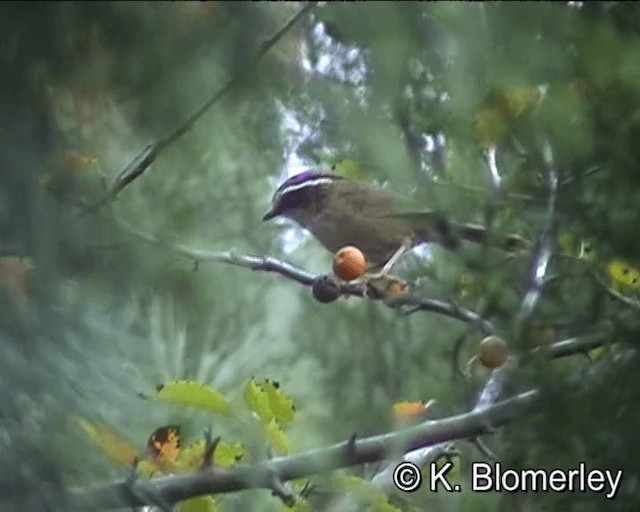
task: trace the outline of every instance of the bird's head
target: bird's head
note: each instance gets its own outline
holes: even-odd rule
[[[281,216],[289,218],[304,226],[308,224],[312,219],[324,206],[326,199],[334,184],[339,180],[345,179],[335,174],[326,173],[304,172],[289,178],[278,187],[273,196],[271,209],[263,216],[263,221],[269,220],[275,217]]]

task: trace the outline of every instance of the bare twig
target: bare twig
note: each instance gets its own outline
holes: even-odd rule
[[[471,310],[462,307],[454,303],[449,303],[435,299],[411,297],[399,302],[395,302],[394,305],[402,304],[406,306],[405,313],[408,314],[418,311],[429,311],[454,318],[478,327],[484,334],[492,334],[496,332],[495,326],[479,314]]]
[[[176,475],[160,477],[147,482],[148,488],[170,504],[199,495],[230,492],[251,488],[273,489],[273,475],[278,474],[282,482],[340,468],[384,459],[395,452],[400,445],[405,451],[458,439],[464,439],[476,436],[485,431],[487,424],[503,425],[532,410],[538,400],[539,391],[530,390],[479,411],[474,411],[435,421],[431,420],[401,431],[350,441],[296,455],[263,461],[251,466],[228,468],[215,467],[185,475]],[[111,508],[146,505],[145,501],[128,493],[125,480],[106,485],[70,492],[70,500],[79,507],[92,507]]]
[[[208,100],[194,112],[178,127],[164,137],[149,145],[122,170],[103,198],[89,208],[89,210],[95,210],[110,202],[127,186],[145,172],[163,151],[191,129],[196,122],[214,105],[223,97],[240,83],[255,70],[258,63],[271,48],[303,17],[315,6],[316,2],[310,2],[305,5],[295,14],[274,34],[270,38],[263,42],[253,58],[246,64],[242,70],[227,82]]]

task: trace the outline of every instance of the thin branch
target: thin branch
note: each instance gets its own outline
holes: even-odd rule
[[[602,285],[609,295],[613,298],[637,310],[640,310],[640,302],[624,295],[613,288],[606,283],[596,272],[591,272],[600,285]]]
[[[225,468],[215,467],[185,475],[176,475],[160,477],[144,483],[158,495],[171,504],[199,495],[232,492],[250,488],[273,489],[273,475],[277,474],[283,482],[345,467],[382,460],[396,453],[399,448],[406,451],[454,440],[477,436],[486,430],[487,423],[496,426],[505,424],[532,410],[538,401],[539,394],[538,390],[530,390],[479,411],[474,411],[435,421],[428,421],[401,431],[347,441],[328,447],[309,451],[305,453],[259,462],[252,466]],[[146,503],[128,491],[126,481],[119,481],[108,485],[72,491],[70,497],[72,504],[82,507],[116,508],[126,506],[142,506]],[[137,486],[142,482],[138,481],[133,485]]]
[[[535,347],[529,354],[533,356],[540,354],[549,359],[554,359],[585,352],[603,345],[607,339],[606,333],[600,332],[593,334],[564,339],[546,346]],[[521,361],[525,361],[528,355],[521,356]]]
[[[494,192],[501,194],[502,192],[502,182],[503,180],[498,169],[497,162],[497,150],[495,145],[492,145],[482,153],[489,172],[491,178],[491,182]]]
[[[270,38],[263,42],[253,58],[247,63],[241,71],[228,81],[208,100],[194,112],[178,127],[164,137],[149,145],[126,166],[116,178],[104,197],[95,204],[89,207],[89,210],[95,210],[110,202],[126,187],[145,172],[163,151],[191,129],[196,122],[214,105],[223,97],[256,70],[257,64],[274,45],[303,17],[315,6],[317,2],[310,2],[305,5],[295,14],[274,34]]]
[[[547,177],[548,189],[547,212],[547,224],[532,253],[528,278],[527,291],[522,301],[521,307],[516,319],[516,325],[521,326],[533,313],[541,297],[546,275],[550,261],[555,249],[557,219],[556,214],[556,205],[559,180],[558,171],[554,162],[550,143],[546,140],[543,150],[543,156]]]
[[[191,248],[170,241],[153,234],[141,231],[120,220],[116,220],[117,224],[127,232],[148,243],[165,247],[195,262],[215,262],[229,264],[257,271],[274,272],[306,286],[312,286],[315,280],[323,276],[309,273],[290,264],[269,256],[261,256],[239,255],[231,251],[221,251],[217,252]],[[416,311],[428,311],[447,316],[478,327],[486,334],[496,332],[494,325],[477,313],[457,305],[434,299],[410,297],[393,300],[391,307],[403,306],[407,314]],[[335,282],[339,293],[344,296],[353,296],[363,298],[381,299],[372,295],[366,283],[359,283]]]
[[[477,412],[485,410],[500,400],[503,393],[505,383],[514,370],[533,357],[539,355],[551,359],[578,354],[601,345],[606,341],[606,333],[596,333],[591,335],[566,339],[544,347],[538,347],[523,355],[517,360],[513,359],[498,369],[494,370],[476,400],[473,410]],[[432,460],[433,454],[439,449],[446,449],[446,442],[439,445],[424,446],[408,452],[402,457],[404,461],[412,462],[418,466],[423,467]],[[371,480],[377,487],[384,491],[389,492],[394,489],[392,477],[396,464],[390,464]],[[480,449],[486,448],[479,436],[473,436],[472,439]],[[485,424],[486,431],[495,429],[498,425],[487,420]]]
[[[478,327],[484,334],[492,334],[496,332],[495,326],[479,314],[471,310],[462,307],[454,303],[449,303],[435,299],[411,297],[400,301],[395,301],[393,305],[400,305],[407,306],[405,313],[408,314],[418,311],[428,311],[451,317]]]
[[[213,459],[215,451],[221,441],[221,437],[212,438],[211,430],[212,429],[208,428],[204,435],[205,439],[205,448],[204,450],[203,461],[200,467],[205,468],[213,466]]]
[[[272,495],[276,496],[281,499],[284,504],[289,507],[294,507],[296,500],[296,496],[292,491],[287,485],[278,475],[274,474],[272,477],[271,487],[272,491]]]

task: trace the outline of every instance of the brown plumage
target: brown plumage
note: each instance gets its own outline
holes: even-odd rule
[[[401,246],[405,240],[410,240],[415,244],[426,242],[436,242],[448,248],[456,248],[460,238],[480,243],[486,238],[486,230],[481,226],[448,222],[436,213],[402,214],[402,200],[390,190],[367,183],[352,181],[333,174],[304,173],[288,179],[274,193],[272,208],[265,216],[263,221],[278,216],[286,216],[311,232],[318,241],[332,253],[347,245],[358,247],[366,256],[370,269],[380,269]],[[527,242],[516,236],[502,237],[500,244],[507,250],[516,250]]]

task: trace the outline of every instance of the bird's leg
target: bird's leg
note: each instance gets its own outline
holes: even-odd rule
[[[405,253],[411,249],[413,242],[411,238],[408,237],[404,239],[402,245],[398,249],[385,264],[382,269],[378,272],[370,274],[369,273],[367,277],[370,279],[379,279],[386,276],[392,268]]]

